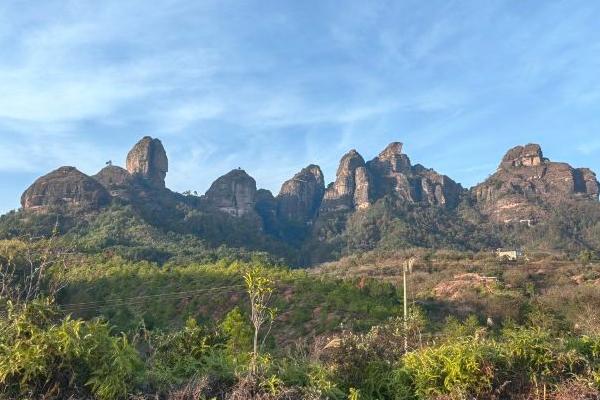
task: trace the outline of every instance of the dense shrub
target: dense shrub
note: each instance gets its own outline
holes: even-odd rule
[[[67,398],[71,395],[91,392],[99,399],[108,400],[122,398],[132,391],[142,369],[142,365],[138,354],[124,336],[113,336],[109,327],[106,323],[97,320],[89,321],[73,320],[69,318],[59,319],[57,309],[46,301],[37,300],[23,306],[16,307],[9,303],[6,317],[0,320],[0,393],[11,397],[24,398]]]

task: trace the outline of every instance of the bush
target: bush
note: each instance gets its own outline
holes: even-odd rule
[[[68,317],[60,320],[56,309],[47,300],[36,300],[19,308],[9,304],[6,317],[0,323],[0,391],[9,396],[33,398],[66,398],[73,394],[91,392],[97,399],[106,400],[122,398],[131,392],[139,377],[142,365],[138,354],[125,337],[112,337],[110,327],[105,323],[98,320],[89,321],[73,320]]]

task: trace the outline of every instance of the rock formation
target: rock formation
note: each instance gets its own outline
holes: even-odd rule
[[[206,199],[209,205],[233,216],[240,217],[254,212],[255,208],[257,191],[256,185],[256,181],[251,177],[242,169],[236,169],[220,177],[214,182],[206,193]]]
[[[374,180],[376,199],[391,194],[411,203],[421,203],[451,207],[455,207],[458,203],[460,195],[463,191],[462,187],[447,176],[442,175],[431,169],[428,169],[418,164],[412,167],[409,157],[402,153],[403,143],[395,142],[389,145],[376,157],[366,164]]]
[[[99,182],[110,194],[111,196],[130,200],[132,188],[132,175],[125,169],[117,166],[109,165],[104,168],[94,176],[92,178]]]
[[[168,159],[164,148],[160,140],[146,136],[137,143],[127,155],[126,165],[127,169],[131,175],[142,178],[146,182],[152,187],[161,189],[165,187],[165,178],[168,171]]]
[[[323,174],[319,166],[314,165],[310,165],[303,169],[292,178],[284,183],[277,198],[277,215],[279,219],[301,223],[310,223],[313,219],[318,211],[325,192],[325,187]]]
[[[370,176],[363,158],[356,150],[352,150],[342,157],[336,176],[336,181],[327,187],[321,207],[322,211],[352,210],[368,208],[372,201],[372,185]]]
[[[66,208],[78,210],[96,210],[110,202],[110,195],[102,185],[95,180],[79,171],[75,167],[65,166],[58,169],[36,180],[23,194],[21,200],[21,204],[24,209],[42,211],[55,208]]]
[[[494,221],[502,223],[519,222],[525,222],[529,223],[543,219],[547,213],[548,209],[562,202],[577,200],[598,200],[599,184],[594,173],[586,168],[576,169],[565,163],[553,162],[544,157],[540,146],[536,144],[530,144],[525,146],[518,146],[509,150],[503,158],[498,170],[484,182],[471,189],[473,195],[481,212]]]

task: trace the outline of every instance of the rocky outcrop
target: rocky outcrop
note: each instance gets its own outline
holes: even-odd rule
[[[206,193],[205,198],[209,205],[233,216],[239,217],[254,213],[255,209],[257,190],[256,185],[256,181],[242,169],[236,169],[220,177],[214,182]]]
[[[553,162],[544,157],[540,146],[536,144],[530,144],[525,146],[518,146],[509,150],[503,158],[497,171],[484,182],[471,189],[472,194],[480,211],[494,221],[502,223],[525,222],[529,224],[544,219],[548,212],[553,206],[565,201],[586,200],[598,201],[599,184],[594,173],[588,169],[576,169],[565,163]]]
[[[325,191],[325,187],[323,174],[319,166],[313,165],[309,165],[283,184],[277,198],[277,215],[281,220],[299,223],[310,223],[316,215],[321,204]]]
[[[65,166],[58,169],[36,180],[23,194],[21,198],[21,204],[23,208],[29,210],[44,211],[49,209],[58,208],[62,209],[67,208],[75,210],[96,210],[109,203],[111,199],[110,195],[104,187],[95,180],[73,167]]]
[[[542,151],[541,146],[537,144],[528,144],[524,146],[517,146],[509,150],[503,158],[500,167],[503,168],[519,167],[524,166],[538,166],[545,162]]]
[[[376,157],[366,164],[373,178],[375,188],[376,198],[380,198],[386,195],[393,195],[408,202],[442,206],[447,207],[455,207],[458,203],[460,196],[463,191],[462,187],[447,176],[442,175],[431,169],[426,168],[419,164],[412,166],[409,157],[402,153],[403,143],[395,142],[389,145]]]
[[[133,182],[132,175],[125,169],[117,166],[109,165],[104,168],[94,176],[92,178],[99,182],[110,194],[113,198],[114,197],[130,200],[131,196]]]
[[[354,149],[343,157],[338,170],[336,182],[328,187],[323,203],[322,210],[326,211],[337,210],[351,210],[365,208],[377,200],[386,196],[393,196],[409,203],[418,203],[453,208],[457,206],[464,189],[457,183],[448,177],[418,164],[413,166],[408,156],[402,152],[403,144],[399,142],[393,142],[384,149],[379,155],[366,164],[362,158]]]
[[[352,150],[342,157],[336,176],[336,181],[328,186],[325,192],[323,201],[320,209],[325,212],[332,211],[362,209],[366,208],[372,203],[372,185],[370,176],[363,158],[356,150]]]
[[[168,169],[168,159],[164,148],[160,140],[146,136],[135,145],[127,155],[126,167],[131,175],[141,178],[152,187],[160,189],[165,188],[165,180]]]

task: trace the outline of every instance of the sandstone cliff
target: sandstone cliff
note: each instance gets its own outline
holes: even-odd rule
[[[131,175],[141,178],[151,186],[159,189],[165,187],[165,178],[168,171],[168,159],[164,148],[160,140],[146,136],[135,145],[127,155],[126,167]]]
[[[95,180],[79,171],[75,167],[65,166],[58,169],[36,180],[23,194],[21,198],[21,204],[24,209],[30,210],[43,211],[53,208],[67,208],[77,210],[96,210],[110,202],[110,195],[102,185]]]
[[[325,187],[323,174],[319,166],[313,165],[309,165],[283,184],[277,198],[277,215],[281,220],[299,223],[310,223],[317,213],[322,201],[325,191]]]
[[[329,185],[325,192],[321,208],[324,212],[331,211],[362,209],[366,208],[371,204],[372,198],[372,185],[370,176],[363,158],[356,150],[352,150],[342,157],[336,176],[335,182]]]
[[[220,177],[214,182],[206,193],[206,200],[210,206],[236,217],[240,217],[249,214],[254,213],[255,209],[257,189],[255,180],[242,169],[236,169]]]
[[[442,206],[450,208],[454,207],[458,204],[463,188],[447,176],[442,175],[431,169],[426,168],[419,164],[412,166],[409,157],[402,153],[403,143],[395,142],[389,145],[376,157],[366,164],[374,180],[376,197],[380,198],[386,195],[394,195],[408,202]]]
[[[534,223],[544,219],[549,209],[554,205],[567,201],[587,200],[598,201],[599,185],[595,175],[591,170],[574,168],[565,163],[553,162],[544,157],[541,147],[535,143],[510,149],[503,158],[497,171],[484,182],[471,189],[472,194],[481,213],[487,216],[493,221],[502,223],[519,222]]]

